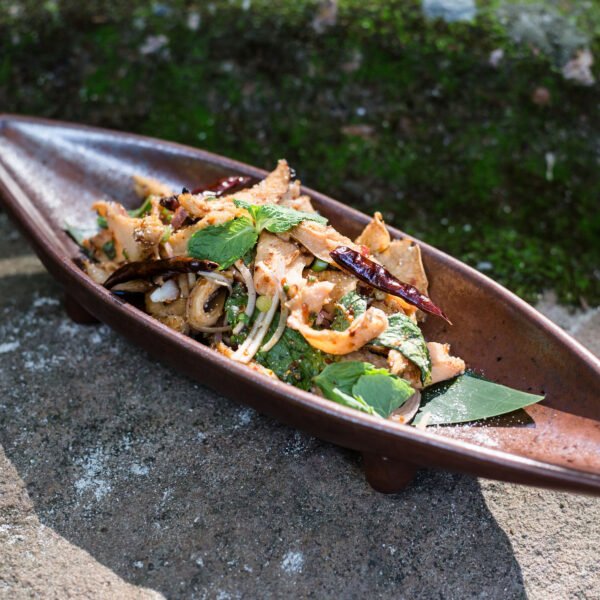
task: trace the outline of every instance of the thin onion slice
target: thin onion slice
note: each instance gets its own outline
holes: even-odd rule
[[[260,326],[266,317],[266,313],[260,313],[257,318],[252,327],[246,339],[238,348],[231,357],[232,359],[237,360],[241,362],[248,362],[243,359],[247,353],[247,349],[252,342],[253,338],[257,333]]]
[[[241,259],[235,262],[235,266],[240,274],[247,288],[248,296],[248,300],[245,313],[248,317],[252,317],[255,307],[257,295],[254,285],[252,274]]]
[[[279,295],[281,306],[280,318],[278,326],[273,335],[267,343],[260,349],[262,352],[269,351],[279,340],[283,334],[284,331],[287,324],[287,319],[289,315],[289,310],[285,306],[285,302],[286,298],[282,290]]]
[[[197,275],[214,281],[217,285],[226,286],[231,292],[232,288],[232,284],[230,280],[226,277],[221,274],[199,271],[201,272],[197,272]]]
[[[210,327],[212,326],[198,327],[193,327],[193,330],[196,331],[206,333],[213,333],[229,331],[232,328],[228,325],[224,326],[218,326]]]
[[[421,400],[421,395],[419,391],[415,390],[412,396],[407,399],[404,404],[390,414],[389,419],[400,424],[408,424],[416,415],[420,406]]]
[[[279,296],[276,296],[271,299],[271,305],[267,313],[261,312],[254,324],[246,340],[234,354],[232,358],[240,362],[247,363],[251,361],[254,356],[258,351],[274,317],[276,311],[279,305]]]
[[[242,330],[244,328],[245,324],[245,323],[241,321],[237,323],[235,327],[232,331],[233,334],[235,335],[239,334]]]

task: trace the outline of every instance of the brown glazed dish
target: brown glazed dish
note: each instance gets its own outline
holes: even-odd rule
[[[469,366],[492,380],[525,391],[545,394],[547,399],[515,417],[496,420],[487,425],[438,427],[424,430],[383,421],[265,377],[176,332],[96,284],[72,262],[79,250],[63,230],[64,221],[93,225],[95,218],[89,207],[98,199],[111,198],[130,206],[137,202],[131,191],[130,174],[152,175],[177,187],[196,187],[235,173],[261,178],[266,172],[229,159],[176,144],[128,134],[33,118],[7,115],[0,116],[0,191],[5,207],[52,275],[64,286],[68,313],[79,322],[98,318],[163,361],[212,388],[259,411],[329,441],[363,452],[368,482],[379,491],[396,492],[408,484],[419,467],[427,466],[512,482],[600,495],[600,361],[571,337],[510,292],[469,267],[419,241],[431,285],[429,294],[455,324],[451,327],[441,319],[429,318],[424,327],[425,338],[451,343],[453,352],[464,358]],[[343,233],[354,238],[370,218],[317,192],[306,189],[315,207]],[[405,236],[402,232],[389,228],[393,237]]]

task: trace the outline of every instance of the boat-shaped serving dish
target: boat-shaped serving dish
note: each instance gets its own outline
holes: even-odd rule
[[[79,254],[77,246],[64,231],[64,221],[93,225],[96,219],[89,207],[99,199],[114,199],[132,208],[136,201],[131,192],[131,173],[151,176],[170,183],[174,188],[202,186],[232,173],[262,178],[266,172],[210,153],[146,137],[33,118],[8,115],[0,116],[0,191],[4,205],[51,274],[64,286],[69,314],[79,320],[98,318],[166,363],[214,389],[261,412],[331,442],[363,452],[368,482],[381,492],[401,491],[421,465],[519,483],[600,495],[600,361],[558,327],[513,294],[471,268],[418,240],[430,282],[430,296],[451,317],[453,327],[441,319],[429,318],[423,328],[427,339],[451,343],[453,352],[464,358],[469,366],[494,381],[528,392],[545,394],[546,399],[516,417],[479,424],[418,429],[366,415],[259,374],[174,331],[92,281],[72,260]],[[307,188],[315,207],[341,232],[354,238],[371,218]],[[407,237],[400,231],[389,228],[393,237]]]

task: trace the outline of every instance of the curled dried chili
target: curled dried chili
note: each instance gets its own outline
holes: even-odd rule
[[[189,257],[174,257],[172,258],[150,261],[139,261],[127,263],[118,269],[105,281],[104,286],[109,289],[120,283],[136,279],[147,279],[161,275],[169,276],[178,273],[194,273],[204,271],[212,271],[218,269],[218,264],[212,261],[206,260],[201,260]]]
[[[346,246],[339,246],[329,254],[336,264],[362,281],[375,288],[401,298],[407,302],[426,312],[439,316],[451,324],[450,320],[446,316],[426,295],[422,293],[414,286],[399,280],[381,265]]]
[[[248,176],[228,176],[230,177],[225,177],[209,185],[195,188],[192,192],[194,194],[209,192],[213,193],[215,196],[219,196],[228,191],[240,186],[245,186],[250,182],[252,178]]]

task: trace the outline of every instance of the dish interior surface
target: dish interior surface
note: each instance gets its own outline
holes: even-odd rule
[[[372,418],[360,415],[348,417],[347,409],[335,406],[323,410],[325,401],[279,384],[265,391],[266,380],[252,373],[247,382],[248,404],[343,445],[414,462],[505,479],[561,487],[533,476],[534,471],[557,477],[585,478],[587,492],[600,493],[600,362],[576,342],[526,304],[479,273],[419,241],[430,284],[430,296],[452,320],[453,327],[430,315],[423,328],[426,339],[451,343],[453,353],[464,358],[470,368],[492,380],[525,391],[547,395],[542,403],[483,424],[429,428],[425,433],[390,423],[377,424]],[[27,118],[7,117],[0,121],[0,177],[7,206],[51,272],[83,303],[96,284],[81,284],[82,274],[66,274],[78,252],[76,244],[64,233],[65,220],[80,227],[95,227],[95,214],[89,208],[98,199],[115,199],[131,209],[139,204],[132,190],[131,174],[149,175],[178,188],[202,186],[232,173],[264,177],[263,171],[192,149],[135,136]],[[341,232],[354,238],[370,218],[307,189],[316,208]],[[123,306],[110,308],[104,290],[103,304],[89,310],[104,321],[113,315],[114,327],[149,346],[148,316],[135,315],[141,322],[132,327],[126,323],[137,310],[129,306],[129,316],[114,317],[115,309],[124,312]],[[192,354],[217,355],[194,340],[183,341],[176,335],[174,343],[188,347],[190,355],[180,365],[185,372],[193,373]],[[209,379],[206,383],[245,402],[246,398],[233,383],[218,384]],[[158,341],[154,353],[170,349],[169,333],[159,330],[166,341]],[[304,409],[290,401],[287,414],[284,399],[302,398]],[[529,470],[530,479],[517,475],[515,469]],[[88,285],[88,294],[75,292],[78,285]],[[393,238],[406,235],[390,228]],[[262,401],[249,399],[253,394],[262,394]],[[358,441],[349,440],[359,430]],[[293,165],[302,177],[301,165]],[[373,435],[364,438],[366,427]],[[264,404],[270,398],[271,407]]]

